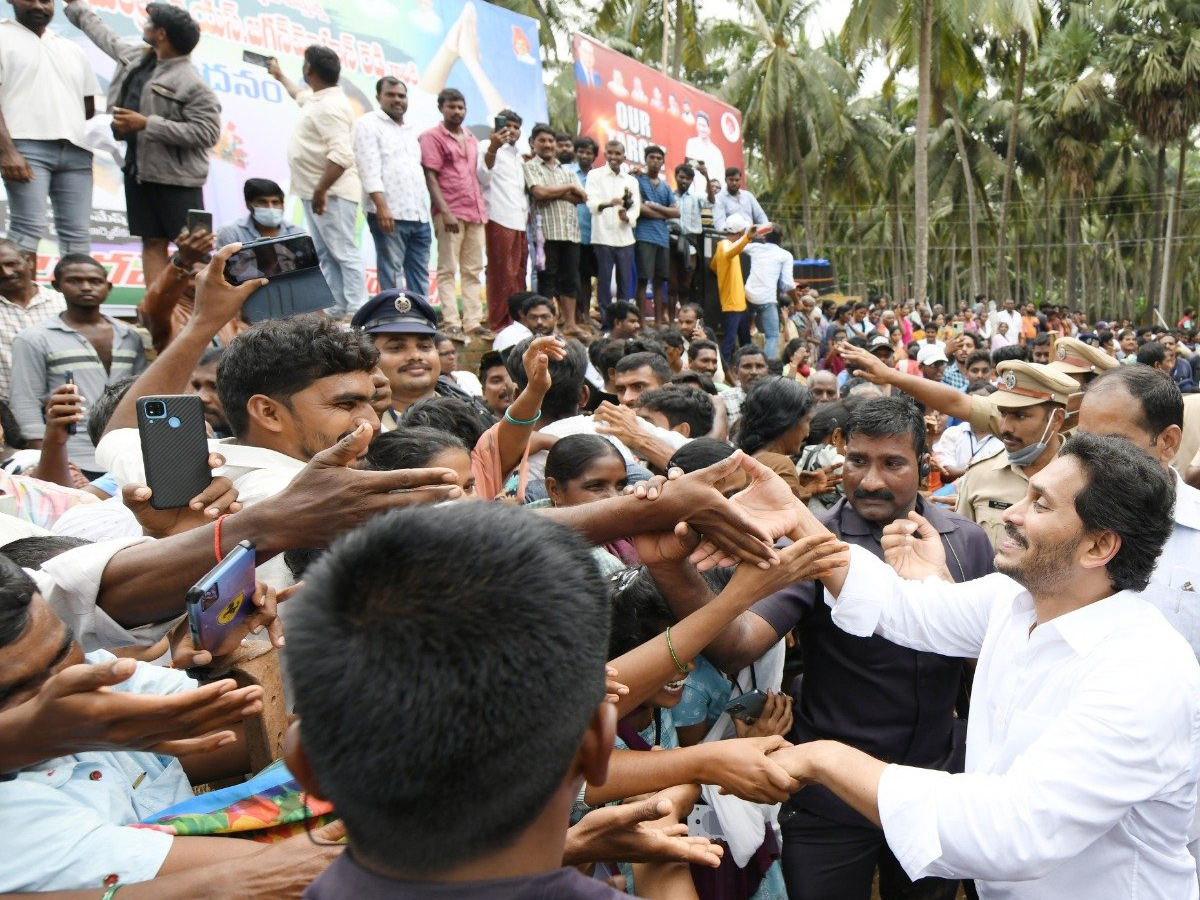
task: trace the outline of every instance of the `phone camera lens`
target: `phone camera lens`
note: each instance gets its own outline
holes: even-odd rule
[[[145,413],[148,418],[163,418],[166,414],[166,404],[162,401],[148,401],[145,405]]]

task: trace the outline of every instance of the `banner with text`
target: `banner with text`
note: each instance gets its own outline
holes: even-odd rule
[[[244,62],[243,51],[277,57],[285,73],[299,84],[305,47],[315,43],[333,48],[342,60],[342,86],[359,116],[375,108],[375,82],[388,74],[407,84],[411,104],[406,119],[424,130],[440,121],[435,95],[447,85],[463,91],[468,106],[467,126],[486,140],[496,111],[509,106],[531,123],[548,119],[536,21],[478,0],[174,0],[197,20],[204,34],[191,59],[222,104],[222,135],[213,150],[205,198],[217,228],[247,215],[241,188],[248,177],[266,177],[288,188],[287,144],[301,110],[264,68]],[[88,124],[88,140],[95,153],[92,233],[95,256],[111,268],[113,284],[126,288],[142,287],[139,240],[128,235],[120,164],[125,144],[114,140],[101,97],[96,117]],[[141,43],[145,4],[134,0],[91,0],[93,7],[110,26],[132,43]],[[81,44],[95,68],[105,91],[116,65],[67,21],[60,6],[51,28]],[[359,238],[368,267],[369,288],[375,289],[373,244],[360,213]],[[43,242],[39,278],[47,277],[56,255],[53,244]],[[299,201],[289,196],[286,217],[304,228]],[[120,291],[111,299],[128,302],[134,292]]]
[[[595,164],[602,165],[604,143],[612,137],[623,141],[629,161],[641,164],[646,146],[656,143],[666,151],[666,173],[673,184],[673,167],[688,160],[704,162],[709,176],[724,184],[724,169],[729,166],[744,167],[741,112],[723,101],[629,58],[584,35],[573,34],[574,65],[580,134],[593,137],[601,147]]]

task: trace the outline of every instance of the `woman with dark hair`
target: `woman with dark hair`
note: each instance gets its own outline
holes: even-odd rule
[[[597,435],[577,434],[560,438],[549,451],[546,461],[544,479],[550,503],[556,507],[570,507],[614,497],[623,492],[628,482],[626,466],[623,457],[610,441]],[[620,539],[604,544],[603,549],[629,567],[640,565],[640,560],[630,539]]]
[[[793,458],[799,453],[808,435],[814,401],[811,391],[804,385],[788,378],[762,378],[751,387],[742,405],[738,447],[778,474],[787,484],[797,498],[807,502],[811,492],[802,487]]]
[[[476,494],[470,454],[464,442],[453,433],[430,427],[413,426],[379,434],[371,443],[366,454],[366,469],[380,471],[391,471],[403,469],[438,468],[449,468],[457,472],[456,482],[466,497],[474,498]]]

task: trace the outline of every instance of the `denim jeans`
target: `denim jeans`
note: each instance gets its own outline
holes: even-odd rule
[[[629,300],[633,292],[633,281],[635,258],[635,249],[633,244],[622,247],[593,244],[597,266],[597,296],[604,329],[611,329],[611,325],[609,307],[612,301],[612,279],[614,267],[616,270],[616,287],[618,299]]]
[[[746,344],[750,343],[750,314],[749,310],[734,312],[722,312],[723,334],[720,346],[722,358],[726,367],[732,367],[732,361],[733,355],[737,348]]]
[[[24,250],[35,251],[47,228],[46,200],[51,199],[60,254],[73,253],[89,254],[91,250],[90,232],[93,154],[65,140],[50,141],[17,139],[12,142],[33,170],[34,179],[26,183],[5,181],[9,208],[8,237]]]
[[[358,203],[329,195],[325,212],[321,216],[313,213],[311,200],[303,200],[303,207],[321,267],[334,298],[334,306],[325,311],[332,316],[339,317],[353,314],[367,300],[365,274],[360,252],[355,239],[355,227],[358,209]]]
[[[762,304],[748,304],[748,309],[752,312],[758,328],[764,337],[764,352],[768,359],[776,359],[778,355],[778,347],[780,330],[779,307],[777,302]]]
[[[429,260],[432,243],[432,234],[429,222],[395,220],[393,231],[389,235],[380,231],[376,215],[369,211],[366,216],[367,224],[375,244],[380,291],[401,288],[429,298]],[[404,278],[403,284],[398,280],[402,273]]]

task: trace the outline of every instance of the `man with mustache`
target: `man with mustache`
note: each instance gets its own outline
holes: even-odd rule
[[[937,381],[908,375],[887,366],[868,353],[843,342],[839,348],[851,373],[877,384],[889,384],[913,397],[924,406],[969,422],[977,433],[991,432],[1002,441],[1006,450],[975,462],[958,483],[957,511],[986,529],[995,547],[1003,537],[1003,519],[1005,511],[1025,496],[1029,479],[1048,465],[1061,447],[1068,406],[1080,389],[1077,379],[1051,367],[1009,359],[998,364],[999,390],[988,398],[969,396]]]
[[[484,404],[460,388],[447,372],[443,375],[435,341],[437,315],[435,311],[423,297],[414,292],[391,290],[376,295],[355,314],[351,324],[367,336],[379,353],[379,367],[389,382],[392,396],[391,407],[380,417],[381,431],[393,431],[399,423],[399,417],[414,403],[437,396],[452,396],[469,402],[477,412],[485,429],[494,422]]]
[[[962,771],[965,730],[953,716],[963,669],[962,659],[900,647],[880,637],[852,637],[834,626],[821,583],[805,580],[757,603],[705,650],[705,656],[726,671],[736,671],[755,660],[796,627],[806,666],[802,684],[795,689],[794,724],[788,739],[796,744],[830,737],[891,761],[946,771]],[[944,548],[954,581],[966,581],[993,573],[991,548],[984,530],[959,515],[941,510],[918,494],[929,461],[923,416],[907,398],[891,397],[868,400],[857,407],[846,425],[845,495],[820,520],[837,537],[883,559],[882,528],[914,511],[927,517]],[[880,895],[884,898],[954,898],[958,882],[931,879],[912,884],[887,846],[882,831],[823,788],[806,788],[793,795],[783,818],[783,866],[790,899],[833,898],[868,900],[876,866],[880,873]],[[675,614],[685,616],[708,597],[700,580],[701,593],[688,590],[667,594]],[[651,568],[661,586],[671,577]]]

